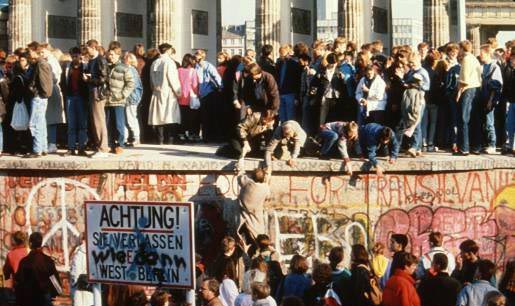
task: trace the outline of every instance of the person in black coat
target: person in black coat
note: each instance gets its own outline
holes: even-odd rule
[[[370,282],[374,275],[374,274],[370,267],[368,253],[364,246],[359,244],[352,246],[351,257],[352,266],[351,271],[351,278],[348,286],[344,293],[344,297],[348,297],[347,301],[343,301],[344,305],[361,306],[372,306],[373,304],[371,300],[365,297],[370,295],[372,288]]]
[[[273,46],[269,45],[264,45],[261,50],[261,55],[258,61],[259,66],[261,67],[263,71],[267,72],[274,76],[275,79],[278,80],[278,76],[276,66],[272,58],[273,54]]]
[[[312,276],[314,283],[311,287],[304,292],[304,304],[307,306],[321,306],[325,305],[324,300],[325,295],[331,283],[332,269],[329,264],[319,264],[313,268]]]
[[[420,283],[418,289],[418,293],[420,297],[422,306],[454,306],[461,287],[461,284],[455,279],[449,276],[447,272],[448,262],[448,257],[443,253],[438,253],[434,255],[431,268],[428,274]]]
[[[29,238],[29,243],[31,251],[26,257],[21,260],[15,276],[15,289],[17,305],[24,306],[52,306],[52,299],[58,295],[58,291],[51,280],[51,278],[57,282],[57,286],[60,286],[60,279],[54,262],[51,257],[43,253],[42,248],[42,244],[43,238],[42,234],[38,232],[33,232]]]

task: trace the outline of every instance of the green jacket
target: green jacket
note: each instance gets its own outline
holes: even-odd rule
[[[132,74],[128,66],[119,61],[119,62],[113,64],[109,64],[108,71],[108,91],[107,98],[106,107],[121,106],[125,106],[127,102],[127,99],[131,94],[135,87],[135,82]]]

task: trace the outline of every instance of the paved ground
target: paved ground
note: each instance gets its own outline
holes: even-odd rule
[[[217,145],[141,145],[136,148],[126,149],[122,155],[111,155],[107,158],[97,159],[73,156],[65,157],[58,154],[53,154],[37,159],[25,159],[15,156],[1,156],[0,161],[0,169],[10,170],[23,169],[71,170],[78,171],[82,170],[119,171],[141,170],[146,171],[233,171],[236,161],[216,156]],[[515,158],[508,156],[503,156],[499,154],[461,157],[453,156],[449,153],[433,153],[417,158],[401,157],[396,164],[392,165],[382,162],[387,171],[401,172],[406,171],[456,171],[486,169],[515,168]],[[328,161],[314,158],[303,158],[298,160],[297,166],[293,168],[286,165],[284,161],[274,161],[273,171],[288,172],[335,172],[342,171],[342,162],[336,159]],[[245,168],[249,170],[258,166],[261,160],[250,158],[245,161]],[[353,170],[367,171],[364,160],[355,160]]]

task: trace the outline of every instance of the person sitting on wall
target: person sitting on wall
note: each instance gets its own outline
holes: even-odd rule
[[[384,169],[380,166],[376,157],[378,149],[382,146],[388,146],[389,152],[389,157],[388,161],[391,165],[395,163],[398,155],[398,147],[396,139],[391,128],[375,123],[369,123],[359,128],[359,143],[361,151],[369,161],[372,167],[376,167],[376,173],[379,177],[383,175]]]
[[[358,126],[356,122],[346,122],[338,121],[324,124],[320,126],[320,130],[319,137],[322,142],[322,146],[320,150],[320,159],[330,159],[335,146],[338,149],[340,156],[344,161],[347,173],[352,175],[352,167],[348,151],[348,143],[357,140],[358,136]]]
[[[299,157],[302,148],[306,142],[307,136],[301,126],[295,120],[288,120],[275,129],[272,139],[268,145],[265,152],[265,166],[270,174],[272,167],[272,158],[278,145],[281,145],[282,154],[278,158],[282,160],[287,160],[287,166],[294,167],[296,163],[295,159]]]

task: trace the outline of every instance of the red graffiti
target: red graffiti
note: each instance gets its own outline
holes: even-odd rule
[[[509,257],[515,255],[513,251],[506,248],[508,241],[500,242],[503,238],[510,241],[515,230],[513,223],[515,219],[515,210],[501,204],[491,213],[485,207],[479,206],[471,207],[464,210],[446,207],[440,207],[433,211],[429,206],[418,206],[408,211],[397,209],[390,210],[381,216],[375,226],[375,241],[387,242],[392,233],[406,234],[409,238],[411,251],[416,255],[420,256],[429,250],[428,237],[430,232],[438,231],[444,234],[444,246],[453,252],[458,254],[459,244],[466,239],[473,239],[480,244],[482,257],[498,260],[504,257]]]

